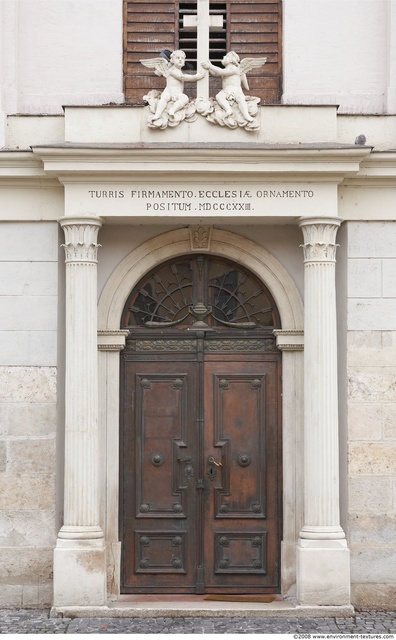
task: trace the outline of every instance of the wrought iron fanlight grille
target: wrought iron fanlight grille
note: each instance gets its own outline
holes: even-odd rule
[[[197,254],[164,263],[146,275],[132,291],[124,310],[122,321],[122,327],[139,327],[157,329],[169,327],[181,328],[194,327],[203,327],[229,328],[250,330],[266,328],[275,328],[280,326],[278,313],[272,297],[269,292],[255,275],[232,262],[223,260],[217,257]]]

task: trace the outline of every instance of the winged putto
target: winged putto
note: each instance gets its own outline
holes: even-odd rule
[[[233,128],[241,126],[249,130],[259,128],[254,118],[258,111],[259,98],[244,95],[243,89],[249,90],[249,87],[246,74],[253,69],[261,68],[266,62],[267,58],[245,58],[241,61],[236,51],[230,51],[224,56],[222,63],[224,68],[216,67],[209,61],[202,63],[202,67],[208,70],[211,75],[222,78],[222,90],[216,95],[215,100],[211,99],[212,111],[204,114],[210,121]]]
[[[247,130],[256,130],[259,126],[257,116],[260,99],[252,96],[245,96],[243,89],[249,90],[247,74],[251,70],[261,68],[267,61],[266,57],[240,59],[238,54],[234,51],[227,52],[222,61],[223,68],[213,65],[210,61],[204,62],[201,66],[213,76],[222,78],[222,88],[214,98],[190,100],[184,92],[184,82],[196,82],[206,76],[202,71],[191,75],[185,72],[186,54],[180,50],[172,52],[162,51],[160,57],[139,61],[146,67],[153,70],[158,75],[166,78],[166,86],[162,93],[155,91],[151,91],[143,97],[149,104],[150,114],[148,120],[148,126],[163,129],[169,126],[175,126],[183,120],[190,122],[196,119],[198,112],[210,122],[231,128],[243,127]]]
[[[165,57],[159,57],[139,61],[147,68],[154,69],[156,75],[162,76],[166,78],[166,86],[162,93],[155,91],[150,91],[144,98],[149,104],[151,113],[148,123],[150,127],[165,128],[167,125],[174,126],[184,119],[191,121],[195,115],[195,107],[193,102],[189,103],[189,98],[184,92],[184,82],[188,81],[192,82],[200,80],[205,76],[205,72],[199,72],[193,75],[182,72],[186,59],[186,54],[180,50],[176,50],[170,56],[169,62]]]

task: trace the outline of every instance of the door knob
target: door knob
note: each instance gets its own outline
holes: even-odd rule
[[[211,456],[208,458],[208,462],[217,466],[217,467],[221,467],[223,466],[221,462],[216,462],[213,456]]]

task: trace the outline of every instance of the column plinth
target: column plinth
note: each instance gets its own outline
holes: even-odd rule
[[[348,605],[350,600],[349,551],[347,547],[344,532],[340,525],[339,506],[339,450],[338,417],[337,351],[336,291],[335,287],[336,235],[341,221],[337,218],[307,218],[299,220],[303,234],[305,303],[304,394],[304,525],[301,530],[297,550],[297,596],[301,605]]]
[[[96,241],[101,222],[98,218],[63,218],[60,223],[65,234],[66,274],[66,356],[65,379],[65,466],[64,489],[64,523],[58,535],[57,545],[54,554],[54,606],[104,605],[106,599],[106,568],[104,538],[100,525],[99,492],[98,390],[97,335],[97,252],[99,246]]]

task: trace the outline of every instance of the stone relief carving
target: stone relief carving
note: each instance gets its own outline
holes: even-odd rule
[[[156,74],[166,78],[166,86],[162,93],[153,90],[143,97],[149,104],[150,114],[148,118],[148,127],[164,129],[168,126],[173,127],[178,125],[181,121],[186,120],[190,122],[196,119],[196,114],[195,101],[190,101],[188,97],[184,92],[184,82],[195,82],[201,79],[205,76],[205,72],[199,72],[193,75],[182,72],[186,59],[185,51],[177,50],[170,55],[169,61],[164,57],[153,58],[139,61],[147,68],[154,69]]]
[[[151,91],[142,98],[148,102],[150,112],[148,120],[148,127],[163,129],[176,126],[182,121],[193,122],[199,113],[210,122],[233,129],[240,127],[252,132],[260,127],[257,117],[259,109],[260,98],[245,95],[242,89],[249,90],[246,74],[253,69],[261,68],[266,62],[267,58],[245,58],[241,60],[235,51],[228,52],[222,60],[223,68],[217,67],[209,61],[202,63],[202,67],[213,76],[222,78],[222,88],[215,96],[208,99],[199,97],[195,100],[190,100],[184,92],[184,81],[195,82],[205,77],[205,73],[201,72],[191,75],[182,71],[186,60],[186,55],[184,51],[178,50],[171,54],[169,60],[165,57],[159,57],[139,61],[146,67],[154,70],[156,74],[166,78],[166,86],[162,93],[156,90]]]
[[[259,68],[265,64],[267,58],[245,58],[241,61],[236,51],[230,51],[222,59],[223,69],[215,66],[209,61],[202,63],[203,68],[208,70],[211,75],[222,78],[222,88],[215,98],[211,98],[207,101],[201,99],[197,100],[197,111],[205,116],[208,121],[231,128],[241,127],[251,131],[259,128],[259,123],[255,117],[258,111],[259,98],[244,95],[243,89],[249,90],[249,87],[246,74],[253,69]]]
[[[200,249],[209,250],[210,248],[210,244],[212,231],[212,227],[207,225],[193,225],[189,227],[190,237],[191,246],[192,250]]]
[[[336,235],[339,224],[326,223],[307,224],[302,227],[304,238],[304,244],[300,246],[303,248],[305,262],[315,261],[318,262],[322,261],[331,262],[335,262],[336,256],[336,250],[338,246],[335,242]]]
[[[76,221],[64,219],[61,223],[64,230],[65,238],[65,243],[61,245],[65,250],[66,263],[77,262],[96,263],[97,259],[98,249],[101,245],[96,242],[99,229],[101,225],[101,221],[84,222],[80,221],[76,223]]]

